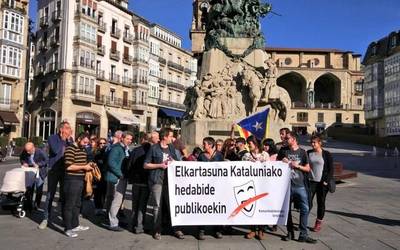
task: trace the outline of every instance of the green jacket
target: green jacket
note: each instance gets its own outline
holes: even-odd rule
[[[113,145],[108,155],[107,164],[107,170],[105,178],[106,181],[115,184],[117,183],[119,179],[123,177],[122,169],[122,165],[126,156],[124,147],[119,143]]]

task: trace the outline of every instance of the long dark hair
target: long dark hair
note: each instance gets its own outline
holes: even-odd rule
[[[267,138],[263,140],[262,145],[265,146],[269,146],[269,148],[267,152],[270,156],[278,153],[277,147],[276,146],[274,140],[270,138]]]

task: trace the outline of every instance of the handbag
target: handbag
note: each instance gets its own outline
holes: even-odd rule
[[[330,193],[334,193],[336,190],[336,182],[335,178],[331,178],[328,183],[328,189]]]

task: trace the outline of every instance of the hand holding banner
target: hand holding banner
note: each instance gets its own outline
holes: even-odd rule
[[[184,225],[286,225],[290,196],[290,169],[287,163],[273,161],[269,162],[248,162],[244,161],[232,162],[186,162],[176,161],[170,163],[168,169],[168,179],[171,219],[173,226]]]

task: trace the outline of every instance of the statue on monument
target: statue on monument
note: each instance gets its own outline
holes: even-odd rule
[[[205,51],[202,58],[201,77],[193,87],[187,89],[185,104],[187,108],[187,119],[184,123],[187,127],[188,137],[200,142],[202,137],[209,135],[210,128],[222,131],[235,120],[252,114],[263,108],[270,107],[269,115],[272,127],[282,127],[291,106],[291,101],[288,91],[277,85],[278,71],[275,59],[264,50],[265,42],[261,29],[259,19],[271,12],[271,5],[260,0],[209,0],[210,8],[205,19],[206,23]]]

